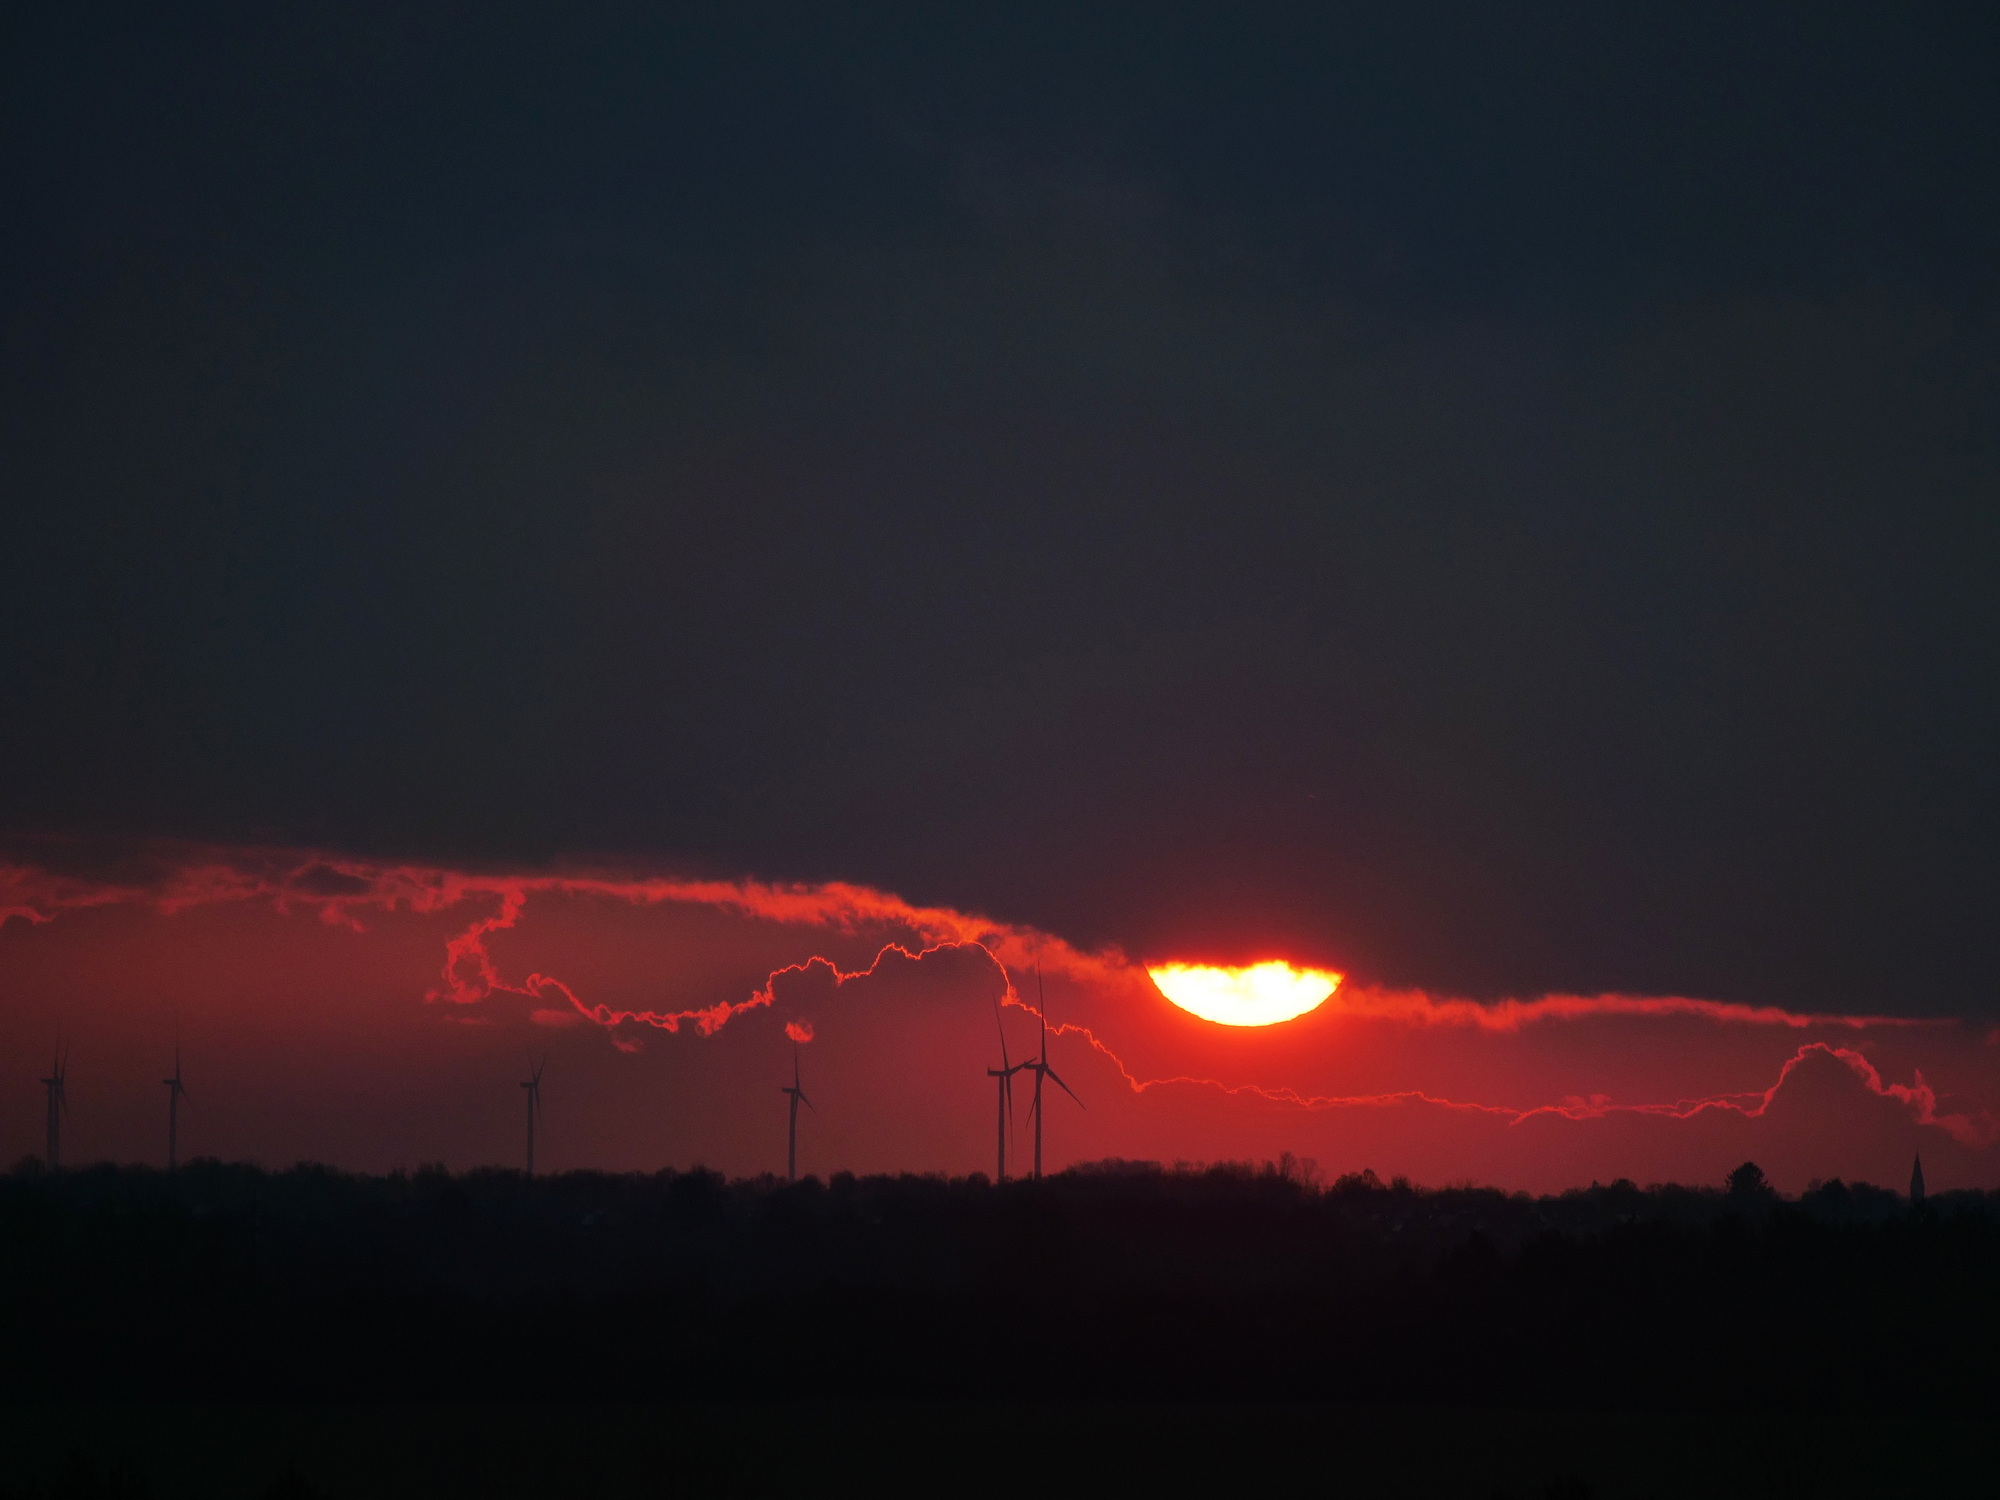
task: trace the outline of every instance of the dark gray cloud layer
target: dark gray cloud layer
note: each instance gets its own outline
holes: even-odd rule
[[[599,852],[784,876],[853,878],[1149,951],[1292,949],[1379,979],[1486,993],[1615,988],[1882,1011],[1992,1008],[1983,922],[1995,899],[1996,256],[2000,256],[1995,25],[1967,8],[1393,8],[1393,20],[1326,20],[1321,8],[1010,7],[1004,20],[923,9],[566,7],[561,13],[352,6],[17,16],[6,43],[4,369],[0,822],[16,830],[277,838],[480,858]]]

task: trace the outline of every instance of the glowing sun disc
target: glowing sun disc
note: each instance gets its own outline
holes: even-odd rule
[[[1235,968],[1170,963],[1148,968],[1148,973],[1162,994],[1176,1005],[1201,1018],[1224,1025],[1254,1027],[1280,1023],[1313,1011],[1332,995],[1344,976],[1328,971],[1295,968],[1285,961],[1271,961]]]

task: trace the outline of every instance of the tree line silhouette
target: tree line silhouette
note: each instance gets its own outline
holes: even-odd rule
[[[103,1165],[52,1176],[30,1162],[0,1180],[0,1378],[9,1397],[380,1400],[845,1394],[1303,1397],[1509,1405],[1861,1408],[1932,1413],[1990,1410],[2000,1375],[1985,1353],[2000,1341],[2000,1193],[1937,1192],[1920,1206],[1886,1189],[1832,1181],[1785,1200],[1747,1163],[1721,1188],[1615,1183],[1543,1198],[1472,1187],[1426,1189],[1356,1173],[1327,1185],[1290,1157],[1264,1166],[1091,1163],[1034,1183],[910,1176],[727,1180],[710,1171],[529,1176],[503,1169],[362,1176],[308,1164],[280,1172],[201,1159],[174,1173]]]

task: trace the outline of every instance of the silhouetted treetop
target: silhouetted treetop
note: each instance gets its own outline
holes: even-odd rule
[[[1762,1201],[1775,1198],[1775,1190],[1770,1186],[1762,1169],[1754,1162],[1747,1161],[1728,1174],[1726,1181],[1728,1192],[1733,1199]]]
[[[1384,1399],[1491,1399],[1769,1400],[1788,1388],[1900,1404],[2000,1399],[2000,1379],[1979,1351],[2000,1342],[2000,1194],[1939,1192],[1915,1215],[1892,1190],[1832,1181],[1787,1202],[1747,1163],[1722,1188],[1616,1183],[1542,1197],[1478,1187],[1420,1188],[1364,1170],[1323,1187],[1303,1165],[1100,1163],[1033,1183],[918,1176],[728,1180],[713,1171],[529,1176],[498,1170],[359,1176],[312,1164],[277,1172],[207,1160],[168,1173],[110,1166],[0,1177],[0,1385],[19,1397],[55,1387],[117,1395],[342,1397],[511,1395],[516,1370],[541,1369],[559,1393],[607,1396],[789,1389],[1009,1392],[1031,1377],[1098,1393],[1263,1389]],[[1069,1351],[1053,1372],[1029,1357],[1042,1337]],[[767,1356],[797,1347],[821,1351],[803,1363]]]

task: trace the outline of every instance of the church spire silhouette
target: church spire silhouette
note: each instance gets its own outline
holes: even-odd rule
[[[1925,1185],[1921,1162],[1921,1155],[1916,1154],[1914,1161],[1909,1190],[1910,1201],[1913,1207],[1921,1205],[1925,1199]]]

